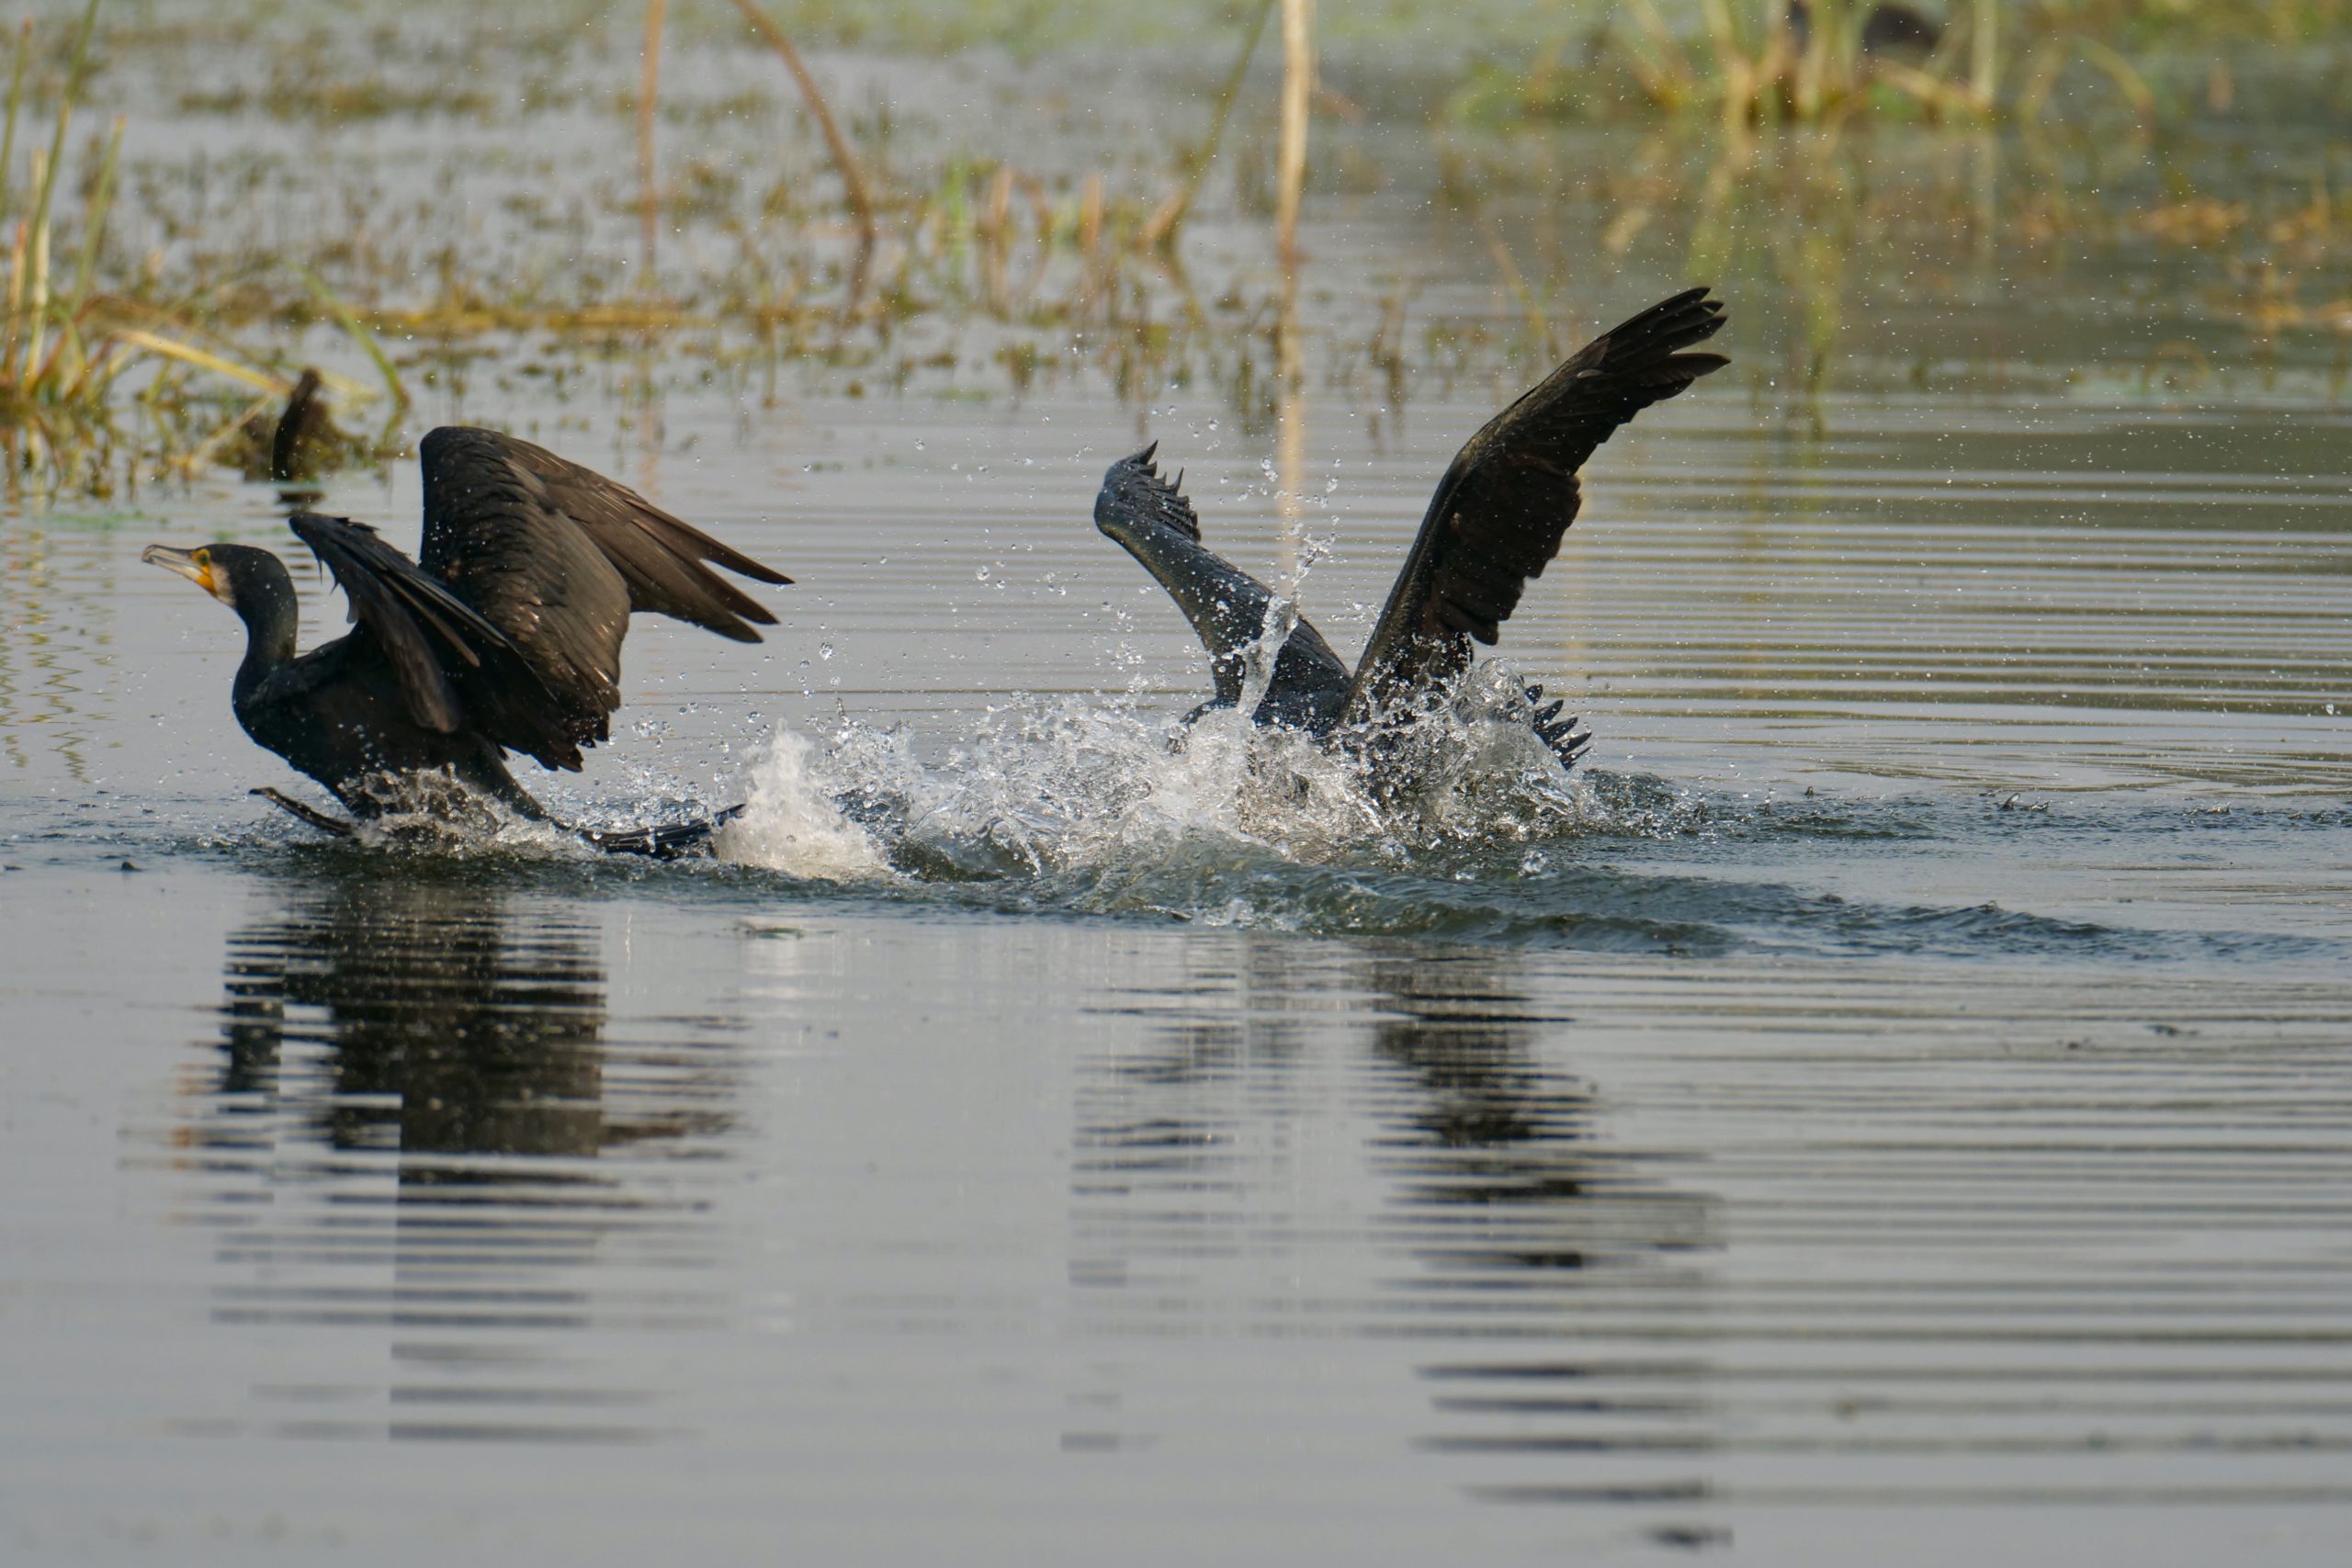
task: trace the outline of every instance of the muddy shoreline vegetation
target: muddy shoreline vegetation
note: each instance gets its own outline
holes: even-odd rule
[[[1687,276],[1716,281],[1746,312],[1745,386],[1793,429],[1818,426],[1832,391],[2098,382],[2119,396],[2204,396],[2241,363],[2341,393],[2352,348],[2352,145],[2335,129],[2352,93],[2352,10],[2332,0],[1921,6],[1931,42],[1848,0],[1778,5],[1469,6],[1437,50],[1404,21],[1316,13],[1300,0],[1240,0],[1120,28],[1059,6],[650,4],[493,17],[447,6],[372,22],[300,4],[231,20],[187,6],[106,2],[28,20],[14,38],[0,197],[9,273],[0,349],[0,435],[12,507],[68,494],[124,499],[216,464],[253,470],[255,437],[310,367],[345,431],[328,460],[368,463],[398,450],[405,404],[419,393],[592,384],[646,400],[678,379],[731,378],[754,401],[792,394],[1019,399],[1042,381],[1089,379],[1131,405],[1169,385],[1214,385],[1250,434],[1273,434],[1303,385],[1394,409],[1432,384],[1516,378],[1579,340],[1625,292]],[[1364,206],[1419,208],[1430,240],[1420,254],[1366,257],[1315,236]],[[1939,336],[1936,302],[2013,288],[2026,298],[2010,342]],[[2124,287],[2073,289],[2086,258]]]

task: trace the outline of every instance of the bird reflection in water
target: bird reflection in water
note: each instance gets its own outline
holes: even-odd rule
[[[605,1141],[600,1097],[604,972],[596,961],[594,930],[535,920],[527,941],[508,932],[498,894],[482,886],[367,879],[334,882],[296,897],[283,913],[232,935],[226,970],[224,1094],[261,1095],[260,1109],[294,1115],[330,1147],[433,1154],[594,1155]],[[402,1183],[488,1180],[488,1175],[404,1160]]]
[[[1374,960],[1367,975],[1379,1015],[1370,1041],[1375,1057],[1394,1070],[1381,1103],[1387,1130],[1374,1164],[1396,1181],[1395,1206],[1411,1218],[1417,1255],[1437,1269],[1582,1269],[1688,1245],[1680,1228],[1694,1219],[1688,1206],[1626,1180],[1626,1168],[1594,1144],[1594,1095],[1588,1085],[1545,1063],[1535,1048],[1543,1030],[1563,1031],[1571,1020],[1542,1010],[1511,984],[1501,961],[1484,953]],[[1505,1287],[1520,1281],[1481,1275],[1485,1282]]]
[[[606,1081],[605,983],[597,929],[541,900],[517,919],[509,892],[454,876],[390,878],[372,867],[365,874],[287,884],[278,909],[231,936],[224,973],[222,1064],[188,1141],[213,1151],[210,1215],[223,1228],[218,1259],[236,1275],[218,1292],[215,1322],[265,1332],[330,1330],[336,1376],[321,1382],[277,1381],[254,1392],[270,1427],[296,1403],[303,1434],[520,1440],[642,1440],[651,1430],[609,1417],[650,1397],[639,1391],[577,1387],[578,1367],[550,1336],[650,1318],[601,1283],[628,1267],[666,1268],[699,1260],[706,1238],[674,1199],[636,1193],[620,1146],[712,1132],[726,1124],[716,1086],[687,1072],[651,1102],[640,1085],[619,1110]],[[673,1292],[654,1316],[692,1309]],[[379,1370],[355,1382],[353,1356]],[[388,1348],[394,1370],[388,1387],[379,1368]]]
[[[1466,1490],[1488,1501],[1678,1507],[1704,1500],[1710,1487],[1686,1467],[1711,1446],[1703,1364],[1681,1353],[1660,1354],[1659,1337],[1700,1305],[1703,1277],[1686,1260],[1713,1244],[1708,1199],[1645,1179],[1638,1152],[1610,1146],[1596,1128],[1597,1100],[1588,1085],[1549,1065],[1537,1046],[1548,1032],[1555,1040],[1572,1021],[1537,1009],[1511,982],[1500,955],[1476,953],[1374,963],[1370,976],[1385,1016],[1373,1031],[1374,1052],[1396,1071],[1377,1164],[1396,1180],[1393,1205],[1423,1273],[1395,1281],[1431,1329],[1510,1348],[1424,1366],[1443,1429],[1423,1440],[1424,1450],[1476,1462]],[[1678,1543],[1714,1540],[1711,1525],[1678,1517],[1647,1521],[1652,1539]]]
[[[1631,1506],[1624,1525],[1664,1543],[1713,1540],[1713,1525],[1688,1517],[1711,1493],[1695,1462],[1714,1446],[1705,1365],[1682,1336],[1704,1304],[1708,1276],[1696,1260],[1715,1245],[1712,1199],[1657,1180],[1652,1153],[1612,1139],[1593,1087],[1566,1069],[1574,1021],[1536,1002],[1512,971],[1524,955],[1484,951],[1332,953],[1278,941],[1242,942],[1233,966],[1191,973],[1181,986],[1131,990],[1116,1011],[1150,1018],[1146,1048],[1112,1056],[1080,1090],[1075,1154],[1073,1276],[1095,1321],[1114,1331],[1167,1332],[1176,1313],[1191,1333],[1221,1314],[1239,1332],[1300,1332],[1304,1314],[1424,1346],[1412,1369],[1431,1393],[1432,1423],[1415,1444],[1473,1497],[1498,1502]],[[1291,1292],[1268,1281],[1336,1270],[1306,1268],[1292,1248],[1343,1247],[1408,1264],[1374,1270],[1360,1301]],[[1360,1138],[1362,1164],[1329,1159],[1333,1136]]]

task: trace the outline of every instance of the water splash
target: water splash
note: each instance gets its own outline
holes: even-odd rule
[[[1123,698],[1020,697],[993,707],[963,737],[921,748],[908,732],[847,721],[821,740],[783,733],[756,773],[748,811],[719,842],[725,858],[799,874],[854,881],[891,875],[945,884],[1099,874],[1108,877],[1163,871],[1178,860],[1320,868],[1409,869],[1437,855],[1578,837],[1687,832],[1696,818],[1683,791],[1591,784],[1569,775],[1526,724],[1524,690],[1501,666],[1481,666],[1459,702],[1436,710],[1371,760],[1357,750],[1248,722],[1249,702],[1175,725]]]
[[[713,847],[723,859],[807,878],[854,883],[890,875],[889,863],[870,834],[835,803],[846,792],[808,738],[786,730],[777,734],[768,751],[752,773],[750,792],[742,814],[720,831]]]
[[[1358,750],[1250,723],[1239,707],[1208,711],[1188,725],[1147,712],[1130,698],[1023,697],[993,707],[967,732],[944,742],[849,720],[821,738],[781,733],[756,772],[747,811],[717,845],[725,860],[864,886],[890,899],[978,911],[1106,916],[1337,936],[1437,939],[1705,956],[1744,951],[2151,961],[2220,956],[2310,957],[2311,943],[2275,933],[2144,931],[1983,905],[1960,908],[1850,898],[1814,885],[1805,868],[1824,842],[1883,847],[1982,833],[1988,807],[1974,798],[1822,799],[1711,792],[1652,777],[1564,769],[1527,726],[1524,694],[1506,668],[1480,665],[1459,700],[1384,741],[1375,764]],[[1783,844],[1790,880],[1721,874],[1714,864],[1730,844]]]

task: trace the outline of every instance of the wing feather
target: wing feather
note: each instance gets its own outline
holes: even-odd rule
[[[504,630],[363,524],[299,512],[288,518],[290,527],[329,570],[348,599],[353,618],[384,652],[413,721],[440,734],[453,734],[471,725],[502,747],[531,754],[550,767],[580,768],[580,752],[556,718],[556,705],[537,670]]]
[[[739,641],[761,640],[751,624],[775,625],[775,614],[709,569],[716,566],[759,581],[781,585],[791,580],[646,501],[633,491],[529,442],[492,431],[446,426],[428,434],[419,446],[426,487],[426,532],[423,558],[429,570],[437,570],[462,541],[435,537],[450,531],[436,525],[474,488],[509,489],[526,476],[542,503],[577,527],[616,570],[628,590],[629,609],[668,615]]]
[[[1723,307],[1701,287],[1664,299],[1594,340],[1487,423],[1457,454],[1432,497],[1419,534],[1355,672],[1343,716],[1360,722],[1382,706],[1448,681],[1471,660],[1473,641],[1494,644],[1530,581],[1553,559],[1581,503],[1577,470],[1598,447],[1642,410],[1679,391],[1728,362],[1716,354],[1684,352],[1713,335],[1724,322]]]

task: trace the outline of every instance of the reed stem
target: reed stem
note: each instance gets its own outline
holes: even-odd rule
[[[877,233],[874,205],[857,161],[817,84],[786,33],[754,0],[736,0],[737,6],[751,25],[780,57],[797,84],[805,102],[828,144],[859,226],[862,243],[870,249]]]
[[[1248,69],[1278,0],[1263,0],[1250,25],[1240,51],[1223,85],[1207,137],[1189,165],[1185,186],[1155,213],[1136,237],[1138,249],[1154,249],[1170,237],[1185,218],[1219,149]]]
[[[647,0],[640,80],[637,108],[637,146],[639,168],[643,285],[650,288],[657,259],[659,205],[656,175],[655,123],[666,0]]]
[[[1276,223],[1278,250],[1286,271],[1297,261],[1297,225],[1306,163],[1314,66],[1312,34],[1312,0],[1281,0],[1284,64],[1280,109],[1280,137]]]
[[[28,18],[20,24],[6,107],[5,132],[0,132],[0,214],[6,213],[13,182],[13,163],[25,76],[30,54],[32,22]]]

